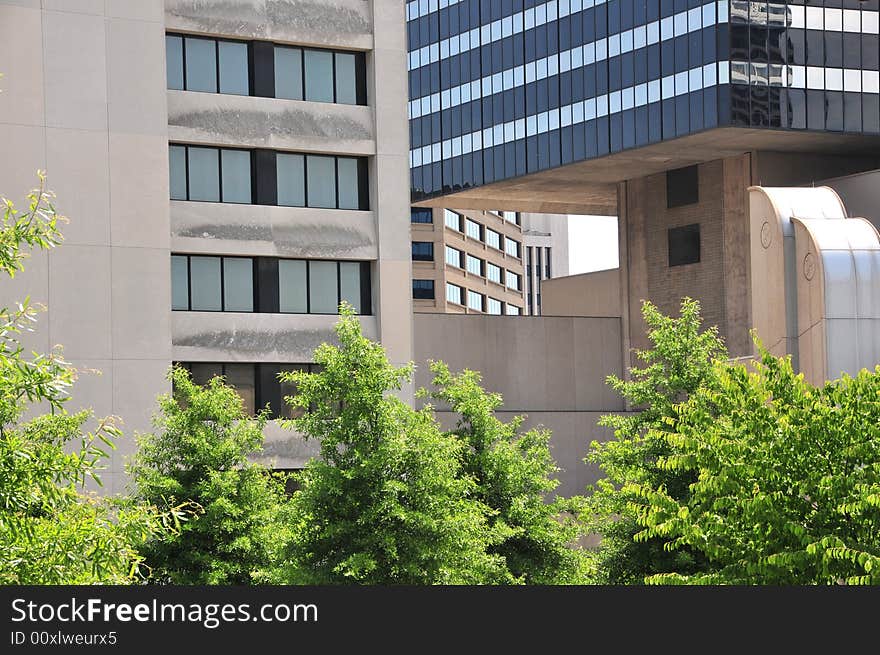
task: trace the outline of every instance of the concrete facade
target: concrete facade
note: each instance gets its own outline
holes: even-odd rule
[[[411,361],[413,348],[409,224],[405,17],[403,4],[389,0],[264,1],[112,0],[85,3],[20,0],[0,0],[0,139],[13,155],[0,160],[0,190],[18,203],[36,182],[35,170],[45,168],[60,211],[68,216],[63,247],[31,257],[25,273],[0,284],[0,296],[6,303],[28,295],[49,307],[36,332],[26,337],[27,347],[42,351],[63,343],[65,356],[82,371],[70,407],[93,407],[97,415],[117,414],[124,420],[125,437],[113,457],[105,482],[110,493],[124,490],[124,459],[132,452],[134,432],[149,430],[157,394],[170,390],[165,377],[171,361],[308,363],[317,344],[333,338],[333,315],[171,311],[170,257],[174,253],[371,262],[372,313],[361,318],[366,335],[382,341],[395,364]],[[169,200],[169,143],[366,157],[369,182],[369,210],[344,210]],[[353,105],[166,89],[166,32],[230,39],[335,49],[365,54],[367,104]],[[273,425],[268,429],[265,462],[285,468],[300,468],[313,453],[314,447]]]
[[[29,296],[48,307],[27,345],[41,352],[62,343],[65,357],[81,371],[69,408],[92,407],[98,415],[119,415],[126,435],[114,453],[104,480],[108,492],[122,491],[124,457],[133,450],[133,431],[147,429],[157,393],[168,390],[165,375],[171,359],[171,330],[169,262],[168,145],[165,95],[163,3],[159,0],[122,1],[93,3],[0,2],[0,66],[4,75],[0,97],[0,139],[9,150],[0,162],[0,188],[17,203],[36,183],[35,170],[47,170],[47,186],[56,193],[58,210],[70,218],[62,228],[66,242],[49,253],[39,253],[26,262],[26,272],[11,281],[3,279],[0,291],[4,304]]]
[[[610,434],[595,424],[602,414],[623,411],[622,399],[604,382],[607,375],[623,375],[620,318],[541,317],[507,317],[415,314],[415,357],[417,365],[415,379],[418,387],[430,387],[430,372],[427,367],[427,360],[443,360],[454,371],[466,369],[481,371],[484,389],[501,393],[504,401],[498,416],[504,421],[521,414],[526,417],[525,428],[544,427],[552,431],[551,446],[556,460],[561,469],[559,494],[583,493],[585,485],[596,481],[598,472],[582,462],[593,439],[605,440]],[[455,418],[438,405],[438,417],[447,425]]]
[[[411,223],[411,238],[414,243],[432,243],[433,261],[413,260],[412,271],[413,280],[433,280],[434,298],[413,298],[413,308],[416,313],[491,313],[488,305],[490,298],[501,303],[498,313],[522,313],[524,306],[523,232],[519,225],[492,211],[432,208],[432,223]],[[468,290],[483,296],[482,310],[469,306],[467,294]],[[446,255],[447,246],[460,253],[460,267],[447,262]],[[451,301],[447,293],[447,283],[462,290],[460,302]],[[487,244],[486,230],[490,230],[499,235],[499,249]],[[505,243],[508,238],[518,243],[519,257],[505,251]],[[467,270],[467,256],[479,259],[481,272]],[[490,279],[488,272],[489,264],[500,268],[500,277],[497,281]],[[478,224],[479,238],[467,233],[467,221]],[[507,284],[507,271],[518,277],[519,289]],[[451,227],[447,222],[447,217],[461,228]]]

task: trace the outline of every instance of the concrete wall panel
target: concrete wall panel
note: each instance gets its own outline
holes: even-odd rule
[[[51,343],[62,343],[66,357],[70,359],[111,359],[111,275],[110,248],[94,246],[83,246],[67,244],[51,252],[49,258],[49,326]],[[88,293],[84,293],[84,279],[89,281],[90,289]]]
[[[165,18],[168,29],[188,32],[234,36],[249,39],[264,39],[299,44],[349,48],[366,50],[372,47],[370,4],[361,0],[226,0],[222,2],[205,2],[201,0],[165,0]]]
[[[376,259],[378,254],[374,212],[191,202],[171,202],[172,245],[175,252],[218,254],[227,254],[354,259]]]
[[[335,342],[334,326],[338,320],[338,316],[329,315],[255,314],[220,312],[173,312],[171,317],[172,329],[172,356],[175,361],[200,361],[215,362],[232,361],[286,363],[306,363],[312,361],[314,351],[322,342]],[[365,336],[371,339],[378,339],[376,317],[364,316],[360,319]]]
[[[20,125],[41,125],[44,121],[44,100],[41,13],[37,10],[25,7],[11,6],[0,0],[0,66],[3,76],[0,80],[0,124],[5,123]],[[39,0],[33,6],[39,9]],[[4,190],[8,195],[12,190]],[[0,179],[7,179],[0,174]]]
[[[362,155],[374,155],[373,128],[373,111],[370,107],[350,105],[218,94],[198,93],[169,90],[167,94],[169,140],[180,142],[299,151]]]
[[[71,13],[58,13],[46,11],[43,15],[44,92],[46,100],[46,126],[106,131],[108,124],[108,87],[107,83],[105,22],[103,16]]]
[[[161,23],[113,18],[107,21],[108,105],[105,110],[109,117],[109,124],[111,132],[135,134],[165,135],[167,131],[165,90],[166,86],[164,29]],[[156,2],[149,2],[144,7],[156,6]]]
[[[56,195],[56,207],[59,212],[68,217],[70,222],[60,226],[67,244],[92,245],[110,245],[110,218],[108,134],[104,132],[51,128],[46,131],[47,169],[52,177],[47,180],[49,186]]]
[[[157,359],[170,360],[171,348],[167,336],[170,332],[170,286],[168,282],[170,263],[168,251],[163,249],[129,248],[113,248],[112,253],[112,302],[113,356],[117,359]]]
[[[154,248],[169,248],[169,222],[168,155],[167,139],[163,136],[110,133],[110,185],[111,237],[113,245]]]

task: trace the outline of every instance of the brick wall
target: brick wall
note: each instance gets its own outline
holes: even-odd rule
[[[746,292],[748,263],[741,255],[748,252],[748,233],[740,224],[748,217],[743,212],[748,183],[748,155],[727,160],[715,160],[698,166],[698,203],[667,209],[665,172],[626,182],[626,217],[631,348],[645,348],[648,344],[640,311],[642,299],[652,300],[665,314],[676,314],[683,296],[689,296],[700,301],[705,324],[718,326],[722,335],[727,338],[733,355],[748,347],[748,296]],[[697,223],[700,227],[700,262],[669,267],[667,230]]]

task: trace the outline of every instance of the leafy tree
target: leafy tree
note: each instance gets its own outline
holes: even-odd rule
[[[187,371],[174,367],[169,374],[174,393],[159,397],[160,412],[154,419],[155,433],[140,436],[138,450],[130,466],[137,497],[144,502],[166,509],[185,502],[201,509],[194,519],[182,525],[179,533],[148,541],[141,549],[156,581],[178,584],[249,584],[271,574],[288,531],[283,480],[273,476],[262,466],[247,460],[262,449],[266,413],[261,413],[253,420],[246,414],[241,397],[218,376],[202,387],[192,382]]]
[[[175,507],[165,516],[133,503],[99,497],[82,489],[89,478],[100,483],[98,472],[120,432],[111,418],[100,420],[92,432],[84,430],[91,412],[69,414],[62,409],[76,376],[76,370],[63,360],[59,349],[47,354],[26,353],[20,342],[22,332],[32,330],[38,310],[26,299],[15,307],[0,309],[0,544],[0,584],[60,584],[125,583],[142,579],[138,544],[150,536],[167,532],[180,515]],[[0,198],[4,217],[0,230],[0,270],[11,277],[21,270],[29,248],[49,249],[62,242],[51,194],[44,190],[44,175],[40,173],[40,187],[29,194],[27,210],[17,211],[10,199]],[[46,406],[51,413],[24,420],[24,415]]]
[[[752,373],[745,366],[715,362],[712,375],[676,411],[674,430],[653,430],[652,437],[667,445],[667,453],[657,464],[671,476],[693,480],[686,495],[676,494],[652,480],[631,483],[626,491],[637,499],[633,503],[642,530],[636,540],[660,541],[672,554],[686,548],[701,555],[708,564],[702,571],[660,567],[646,581],[663,584],[880,584],[880,368],[835,380],[817,390],[792,371],[790,358],[778,359],[763,351]]]
[[[697,390],[717,373],[712,361],[726,356],[726,350],[714,327],[701,331],[700,304],[695,300],[683,298],[678,318],[664,316],[650,301],[643,303],[642,311],[652,348],[635,352],[645,366],[629,368],[630,381],[611,375],[608,383],[629,402],[635,413],[604,415],[599,424],[614,428],[614,438],[604,443],[593,441],[586,461],[599,465],[607,477],[599,481],[589,499],[586,514],[590,529],[601,536],[601,544],[596,554],[596,582],[604,584],[641,584],[646,576],[663,571],[697,572],[706,568],[705,556],[699,551],[684,547],[671,551],[664,548],[664,540],[653,538],[633,539],[641,530],[631,504],[635,499],[633,485],[643,485],[653,488],[663,487],[671,498],[683,499],[688,496],[693,474],[689,471],[673,470],[660,465],[662,458],[670,454],[672,446],[663,436],[664,431],[674,428],[678,417],[678,403]]]
[[[489,552],[503,556],[511,579],[528,584],[576,584],[585,582],[588,563],[583,550],[574,545],[583,532],[577,517],[582,499],[557,497],[548,503],[548,497],[560,484],[553,476],[558,471],[549,449],[550,432],[545,430],[521,431],[522,417],[505,424],[495,416],[495,410],[503,403],[500,394],[486,392],[481,386],[481,378],[478,372],[466,370],[454,376],[444,362],[431,362],[435,391],[427,395],[448,404],[452,411],[460,414],[456,429],[450,433],[464,444],[462,474],[476,481],[475,497],[494,512],[489,518],[491,526],[506,536],[503,541],[490,547]]]
[[[418,412],[393,395],[412,375],[412,365],[399,368],[390,365],[383,347],[365,338],[350,307],[344,307],[336,329],[339,345],[322,344],[315,352],[315,361],[324,368],[318,373],[295,372],[282,374],[283,379],[298,385],[298,394],[288,400],[293,407],[305,410],[290,426],[320,443],[320,458],[312,460],[299,478],[301,487],[292,497],[296,525],[288,552],[292,563],[286,575],[289,581],[312,584],[448,584],[500,582],[508,578],[502,557],[488,553],[487,548],[501,538],[488,527],[485,517],[489,510],[474,498],[476,484],[461,472],[463,442],[443,435],[429,407]]]

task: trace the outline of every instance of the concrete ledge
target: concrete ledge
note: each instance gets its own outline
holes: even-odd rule
[[[263,432],[265,438],[263,451],[259,455],[250,459],[271,468],[297,469],[303,468],[310,459],[319,455],[319,443],[315,440],[305,440],[301,434],[295,431],[283,429],[276,421],[270,421],[266,426]]]
[[[178,312],[172,312],[172,357],[177,361],[294,363],[312,362],[314,350],[323,342],[335,342],[334,326],[339,316],[331,315],[260,314],[221,312]],[[378,332],[376,317],[365,316],[360,319],[365,336],[376,341]]]
[[[373,109],[365,106],[327,103],[197,92],[169,90],[167,94],[168,112],[168,136],[171,141],[211,145],[221,145],[369,156],[375,154]]]
[[[172,252],[261,256],[337,258],[344,259],[374,260],[378,258],[377,234],[373,212],[367,211],[316,209],[181,201],[171,201],[171,244]]]
[[[253,39],[262,39],[296,44],[325,46],[367,50],[372,47],[372,19],[369,2],[361,0],[165,0],[165,26],[170,30]]]

